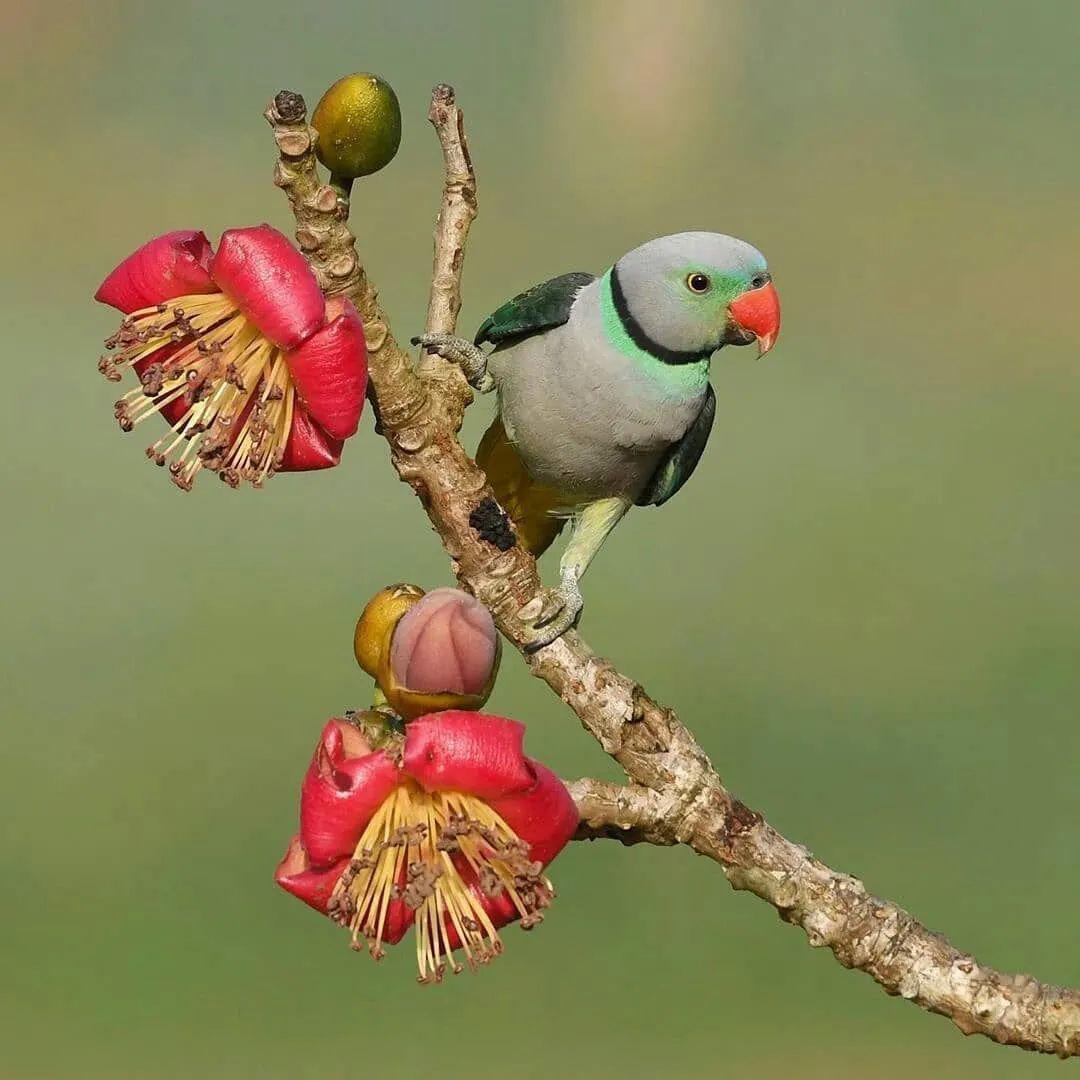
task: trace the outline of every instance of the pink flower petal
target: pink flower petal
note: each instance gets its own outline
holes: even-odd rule
[[[312,418],[333,438],[345,440],[356,432],[364,402],[367,378],[366,351],[362,323],[349,300],[331,300],[327,305],[327,317],[331,320],[285,357],[300,397]]]
[[[185,295],[214,293],[218,290],[208,271],[213,253],[207,239],[201,231],[179,230],[162,235],[148,242],[126,258],[107,276],[95,294],[95,299],[118,309],[125,314]]]
[[[456,790],[487,800],[530,788],[534,783],[534,777],[522,752],[524,724],[489,714],[452,710],[422,716],[407,725],[402,769],[428,790]]]
[[[265,224],[255,227],[227,230],[222,236],[210,266],[210,273],[220,289],[236,302],[266,338],[282,349],[294,349],[323,325],[325,310],[324,298],[307,261],[282,233]]]
[[[332,439],[313,421],[302,404],[298,403],[294,410],[291,428],[280,468],[281,472],[318,470],[334,467],[339,463],[344,440]]]
[[[548,865],[573,836],[579,824],[579,815],[576,806],[561,779],[543,765],[532,759],[526,759],[535,778],[533,786],[528,789],[488,800],[489,805],[525,843],[529,844],[531,858]]]
[[[487,685],[495,659],[498,640],[493,620],[487,608],[475,598],[464,594],[468,598],[457,605],[452,615],[451,636],[455,644],[455,651],[460,665],[465,692],[478,693]]]
[[[313,866],[322,869],[344,857],[351,857],[361,834],[375,812],[399,782],[399,769],[383,751],[356,754],[350,753],[350,741],[354,742],[359,733],[344,721],[336,719],[326,725],[302,785],[300,813],[300,835],[302,843]]]

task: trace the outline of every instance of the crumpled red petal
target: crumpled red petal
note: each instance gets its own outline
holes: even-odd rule
[[[302,254],[279,231],[265,225],[229,230],[222,234],[209,270],[219,288],[235,301],[266,338],[282,349],[294,349],[314,333],[324,322],[325,302],[314,275]]]
[[[286,472],[312,471],[334,467],[339,463],[344,441],[331,438],[311,419],[303,405],[298,403],[293,414],[292,424],[279,471]]]
[[[488,800],[489,807],[498,813],[519,838],[530,846],[530,857],[545,864],[550,863],[573,836],[579,824],[578,810],[562,780],[544,765],[530,758],[526,760],[535,777],[535,783],[528,789]]]
[[[125,314],[185,295],[214,293],[219,290],[209,272],[213,252],[205,235],[201,231],[179,230],[159,236],[145,244],[121,262],[105,279],[95,294],[95,299],[118,309]]]
[[[333,299],[326,304],[328,322],[287,355],[286,360],[298,392],[309,414],[331,438],[345,440],[356,432],[365,399],[367,376],[366,350],[362,323],[352,304],[346,299]]]
[[[302,785],[300,811],[300,839],[314,867],[325,867],[343,858],[351,857],[365,827],[381,804],[399,782],[400,770],[383,751],[365,753],[359,756],[350,756],[346,742],[348,724],[343,720],[335,719],[327,722]]]
[[[285,854],[275,870],[274,880],[278,885],[322,914],[327,914],[327,908],[330,897],[337,882],[348,863],[348,859],[343,859],[326,869],[313,869],[298,834],[293,837]]]
[[[449,710],[420,717],[407,725],[402,768],[428,791],[457,790],[488,801],[533,786],[534,778],[522,751],[524,725],[508,719],[483,713]]]
[[[345,857],[324,870],[313,867],[298,835],[293,837],[285,854],[275,871],[274,880],[281,888],[300,899],[322,914],[327,915],[330,897],[350,860]],[[390,903],[383,929],[382,941],[389,945],[397,944],[415,921],[415,912],[402,901],[398,900]],[[406,867],[402,865],[399,883],[403,889],[406,882]]]

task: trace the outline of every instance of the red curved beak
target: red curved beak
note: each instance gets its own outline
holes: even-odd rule
[[[780,308],[779,297],[771,281],[760,288],[749,291],[732,301],[729,307],[732,318],[740,328],[754,334],[757,340],[759,357],[768,352],[773,346],[778,338],[780,327]]]

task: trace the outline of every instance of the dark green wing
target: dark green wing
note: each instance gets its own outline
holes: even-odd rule
[[[482,323],[474,340],[478,346],[485,342],[497,345],[511,339],[526,337],[544,330],[563,325],[568,321],[573,301],[580,290],[595,279],[593,275],[581,271],[563,275],[527,290],[501,306]]]
[[[680,441],[669,448],[646,487],[636,501],[638,506],[661,505],[677,493],[691,476],[700,459],[708,439],[715,416],[715,396],[711,385],[707,385],[705,400],[696,419]]]

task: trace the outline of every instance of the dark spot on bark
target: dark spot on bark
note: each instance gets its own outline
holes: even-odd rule
[[[306,113],[306,105],[303,97],[298,93],[288,90],[282,90],[277,93],[274,100],[275,109],[281,119],[286,122],[298,122],[303,119]]]
[[[732,799],[729,807],[726,812],[723,826],[719,831],[719,838],[722,843],[727,845],[738,840],[742,835],[757,826],[763,820],[761,814],[751,809],[737,799]]]
[[[631,701],[631,712],[630,723],[640,723],[644,718],[646,706],[651,704],[651,700],[643,688],[639,684],[635,684],[632,690]]]
[[[470,526],[476,531],[480,538],[493,545],[501,551],[507,551],[515,546],[516,540],[507,515],[493,498],[488,497],[481,501],[471,513],[469,519]]]

